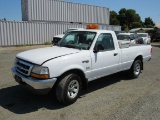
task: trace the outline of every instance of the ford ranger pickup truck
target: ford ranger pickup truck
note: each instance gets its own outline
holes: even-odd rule
[[[64,104],[71,104],[75,102],[80,95],[82,89],[86,88],[88,83],[99,78],[116,73],[122,71],[127,71],[131,78],[137,78],[143,69],[144,62],[149,61],[151,58],[152,49],[151,45],[136,45],[130,46],[122,42],[118,42],[116,35],[114,31],[104,30],[89,30],[77,30],[68,32],[56,46],[49,47],[30,50],[18,54],[15,59],[14,67],[12,68],[13,76],[18,83],[31,90],[36,91],[43,94],[47,94],[52,90],[54,90],[58,101]]]

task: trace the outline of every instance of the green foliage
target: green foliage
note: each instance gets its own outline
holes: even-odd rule
[[[127,25],[124,30],[127,32],[129,32],[129,29]]]
[[[118,15],[117,14],[115,11],[110,11],[110,25],[120,25],[120,23],[118,19],[117,18]]]
[[[127,23],[126,17],[127,19],[126,12],[127,10],[124,8],[123,8],[119,11],[118,20],[120,21],[120,25],[124,27],[125,27],[125,26]]]
[[[148,18],[145,18],[144,24],[147,28],[151,28],[155,26],[155,24],[151,18],[150,17],[146,17]]]
[[[132,24],[132,28],[141,28],[142,26],[141,22],[133,22]]]
[[[16,47],[20,47],[29,46],[33,46],[33,44],[21,44],[19,45],[15,45]]]
[[[110,25],[118,25],[122,26],[122,30],[124,30],[128,31],[129,29],[136,28],[140,28],[144,27],[145,29],[145,27],[150,28],[154,27],[155,25],[151,18],[149,17],[144,19],[146,20],[143,22],[142,23],[141,18],[139,14],[137,14],[135,10],[131,9],[121,8],[123,9],[119,9],[121,10],[117,13],[115,11],[111,11],[110,14]]]
[[[110,21],[110,25],[120,25],[120,23],[118,19],[114,18],[113,17]]]
[[[44,45],[51,45],[51,42],[45,42]]]
[[[114,11],[110,11],[110,17],[115,18],[117,18],[117,13]]]
[[[119,11],[118,20],[120,21],[120,25],[124,27],[121,27],[125,30],[126,29],[131,29],[136,27],[137,26],[141,27],[142,26],[141,21],[141,16],[140,18],[139,14],[137,14],[135,10],[131,9],[128,9],[128,10],[124,8],[123,8]]]

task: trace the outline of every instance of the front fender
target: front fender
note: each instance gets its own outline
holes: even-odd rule
[[[74,65],[69,65],[64,67],[60,72],[60,75],[58,76],[60,76],[68,71],[76,69],[77,70],[79,70],[83,72],[86,78],[85,72],[85,68],[84,68],[81,66],[77,64],[72,64]]]
[[[48,67],[49,69],[51,79],[52,78],[61,76],[62,74],[68,71],[75,69],[81,70],[84,73],[86,78],[90,78],[91,74],[90,75],[91,67],[91,60],[89,58],[83,58],[82,56],[82,58],[71,60],[66,60],[61,58],[57,59],[54,59],[45,63],[44,66]],[[86,60],[86,59],[90,62],[86,63],[81,62],[85,60]]]

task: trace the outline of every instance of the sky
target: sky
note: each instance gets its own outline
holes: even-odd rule
[[[114,10],[115,11],[118,13],[121,8],[132,9],[136,10],[136,11],[141,17],[141,19],[143,22],[146,17],[151,17],[154,22],[156,23],[160,23],[160,0],[65,0],[63,1],[75,2],[80,3],[93,5],[106,7],[109,8],[110,11]],[[21,4],[21,0],[0,0],[0,19],[4,19],[5,18],[10,21],[10,20],[21,21],[22,19]]]

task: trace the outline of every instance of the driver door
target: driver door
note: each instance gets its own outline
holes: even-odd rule
[[[117,72],[119,61],[119,57],[118,50],[115,49],[114,42],[112,36],[112,34],[108,33],[102,33],[104,34],[100,34],[96,42],[95,46],[99,45],[98,44],[104,47],[104,49],[99,51],[96,53],[92,52],[91,54],[92,62],[92,80],[95,79],[111,74]]]

